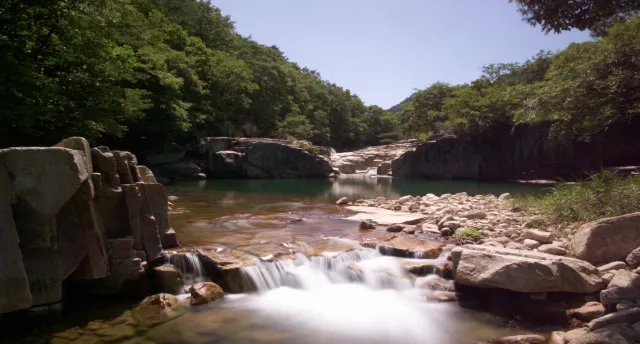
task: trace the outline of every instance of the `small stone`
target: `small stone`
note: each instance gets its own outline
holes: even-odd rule
[[[541,245],[538,241],[530,239],[525,239],[522,244],[532,249],[538,248]]]
[[[407,226],[401,231],[404,233],[411,234],[415,234],[416,230],[415,226]]]
[[[625,263],[621,261],[616,261],[618,262],[612,262],[601,266],[597,268],[601,273],[605,273],[611,271],[615,271],[623,269],[626,269],[626,265]]]
[[[545,245],[541,245],[538,249],[539,252],[550,254],[564,256],[568,253],[565,249],[555,245],[551,244],[547,244]]]
[[[488,215],[484,212],[472,212],[461,215],[461,217],[469,219],[485,219],[487,216]]]
[[[350,198],[344,197],[340,198],[336,203],[338,205],[345,205],[349,204],[350,200],[348,199]]]
[[[359,227],[360,230],[372,230],[376,228],[376,224],[371,220],[364,220],[360,222]]]
[[[387,232],[397,233],[402,231],[405,227],[405,225],[399,224],[393,224],[387,228]]]
[[[443,224],[443,227],[448,227],[446,228],[455,229],[453,230],[460,228],[461,226],[460,222],[454,221],[448,221]]]
[[[502,194],[497,198],[501,201],[503,201],[510,200],[512,198],[510,194],[508,193],[504,193]]]
[[[401,204],[403,204],[413,200],[413,197],[410,195],[406,195],[408,196],[404,196],[398,199],[398,203]]]
[[[535,240],[541,243],[550,243],[551,233],[542,231],[541,230],[531,229],[527,229],[523,234],[524,238],[527,239]]]
[[[173,202],[177,201],[179,198],[176,196],[171,195],[169,196],[168,197],[168,201]]]
[[[579,308],[575,309],[571,309],[567,311],[567,315],[570,317],[576,318],[582,321],[587,322],[605,315],[605,309],[603,305],[599,302],[588,302]]]
[[[221,287],[216,284],[212,282],[202,282],[193,285],[189,290],[191,297],[190,305],[199,305],[204,304],[218,300],[224,296],[224,292]]]
[[[518,250],[522,250],[531,251],[531,249],[525,245],[514,242],[511,242],[504,246],[508,249]]]
[[[447,227],[443,228],[442,229],[440,232],[443,237],[448,237],[452,235],[453,233],[453,231],[449,228],[445,228]]]

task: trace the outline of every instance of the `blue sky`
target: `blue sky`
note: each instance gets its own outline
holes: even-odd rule
[[[384,108],[393,106],[411,94],[416,88],[423,89],[434,82],[465,83],[477,78],[481,73],[482,66],[489,63],[523,61],[542,49],[555,51],[566,47],[569,43],[590,40],[589,33],[576,31],[557,35],[547,35],[523,22],[515,4],[502,0],[215,0],[211,2],[232,18],[239,33],[266,45],[277,45],[291,61],[318,71],[323,78],[349,89],[360,96],[367,105],[378,105]]]

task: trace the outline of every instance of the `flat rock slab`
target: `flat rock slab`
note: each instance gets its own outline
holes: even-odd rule
[[[602,289],[603,283],[598,270],[586,261],[536,252],[472,245],[457,247],[452,251],[452,259],[454,266],[454,274],[456,283],[475,287],[492,288],[499,288],[521,292],[561,292],[590,293]]]
[[[442,252],[445,243],[436,240],[426,239],[422,239],[406,235],[380,235],[361,239],[361,246],[377,249],[384,255],[413,258],[437,258]]]
[[[402,212],[398,212],[374,207],[360,206],[348,206],[347,209],[358,213],[356,214],[345,218],[346,220],[355,221],[360,221],[370,219],[381,225],[402,224],[416,224],[425,219],[427,217],[421,214]]]

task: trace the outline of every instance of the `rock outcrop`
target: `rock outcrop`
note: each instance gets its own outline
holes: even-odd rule
[[[451,254],[454,267],[454,275],[456,283],[475,287],[492,288],[498,288],[520,292],[536,293],[541,292],[562,292],[589,293],[597,291],[604,286],[598,270],[588,263],[580,260],[541,253],[473,245],[455,248]]]
[[[145,181],[153,181],[153,174],[137,165],[137,159],[129,152],[111,151],[106,147],[90,148],[86,139],[75,137],[61,141],[55,147],[45,148],[19,147],[0,150],[0,281],[0,314],[39,305],[53,304],[62,300],[64,282],[95,282],[96,289],[119,293],[129,282],[144,283],[144,262],[162,255],[162,248],[176,246],[177,242],[167,216],[167,197],[161,184],[143,182],[139,170],[145,171]]]
[[[400,141],[393,144],[369,147],[360,150],[331,154],[331,163],[340,173],[344,174],[369,175],[374,176],[379,175],[384,176],[391,175],[391,161],[397,158],[406,152],[414,149],[420,143],[416,140]]]
[[[211,177],[238,178],[321,178],[328,177],[335,172],[325,155],[329,154],[327,149],[311,145],[303,141],[295,141],[264,139],[230,138],[223,137],[201,138],[198,152],[204,160],[206,174]]]
[[[631,123],[617,124],[612,125],[605,131],[588,142],[575,141],[570,144],[554,142],[549,139],[550,123],[543,123],[535,125],[502,126],[482,134],[465,137],[447,137],[421,144],[413,151],[408,152],[392,162],[392,173],[394,177],[423,178],[481,179],[492,180],[576,178],[590,171],[599,170],[605,167],[640,165],[640,124],[639,119]]]
[[[577,258],[588,261],[593,264],[602,264],[617,261],[625,260],[630,253],[640,246],[640,212],[616,217],[603,219],[582,225],[576,232],[571,242],[571,247],[574,254]]]

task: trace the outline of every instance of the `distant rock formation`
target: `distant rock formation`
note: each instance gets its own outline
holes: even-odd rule
[[[640,165],[640,119],[630,123],[620,123],[612,125],[604,132],[596,136],[590,141],[555,142],[549,139],[550,123],[544,123],[533,125],[504,126],[482,134],[465,137],[446,137],[421,144],[413,151],[409,151],[392,162],[392,172],[394,177],[416,178],[440,178],[494,180],[538,179],[572,178],[583,177],[586,173],[608,167],[636,165]]]
[[[385,176],[391,175],[391,161],[397,158],[406,152],[415,149],[419,142],[418,140],[408,140],[386,145],[367,147],[359,150],[332,154],[331,159],[332,165],[342,174],[348,175]]]
[[[205,170],[208,177],[217,178],[325,178],[334,173],[333,169],[327,157],[330,153],[328,149],[312,145],[303,141],[276,140],[272,139],[247,138],[209,137],[200,139],[198,151],[206,166]]]
[[[0,282],[0,314],[32,307],[60,302],[63,294],[63,282],[70,281],[84,282],[91,281],[96,292],[114,293],[125,292],[129,289],[139,289],[142,296],[146,287],[145,262],[163,256],[163,248],[176,247],[178,243],[168,217],[167,196],[163,186],[157,183],[151,171],[143,166],[138,166],[135,155],[124,151],[111,151],[106,147],[91,148],[84,138],[74,137],[62,141],[54,147],[17,147],[0,150]]]

